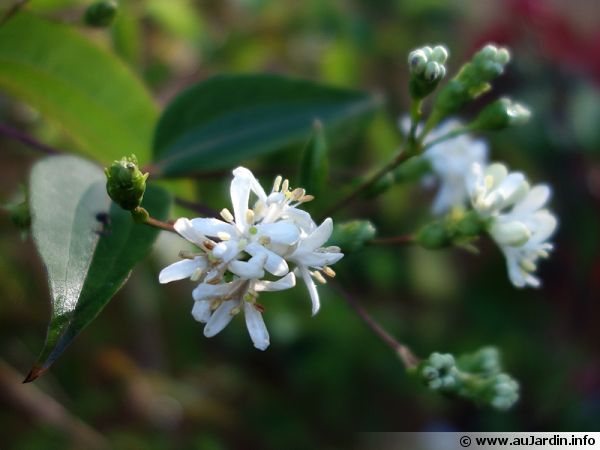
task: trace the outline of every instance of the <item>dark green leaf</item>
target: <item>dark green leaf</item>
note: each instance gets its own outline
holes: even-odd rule
[[[300,185],[311,195],[317,196],[322,192],[327,180],[329,167],[327,153],[328,149],[326,137],[322,125],[320,121],[316,121],[313,127],[313,132],[309,141],[304,151],[300,171]]]
[[[149,250],[158,233],[156,229],[133,222],[129,213],[110,203],[105,190],[105,180],[100,168],[84,160],[69,156],[59,156],[43,160],[34,167],[31,177],[31,192],[32,228],[35,241],[48,272],[52,302],[52,314],[45,345],[26,381],[32,381],[47,370],[83,328],[90,323],[125,282],[133,267]],[[170,202],[168,194],[160,187],[148,187],[143,205],[155,217],[165,219]]]
[[[158,123],[153,146],[156,163],[156,170],[167,176],[178,176],[200,171],[226,167],[303,141],[309,133],[315,120],[320,120],[329,135],[347,135],[358,128],[378,105],[378,100],[369,94],[325,86],[302,80],[297,80],[275,75],[231,75],[214,77],[189,89],[178,96],[168,107]]]
[[[48,118],[59,123],[78,145],[81,151],[103,162],[110,162],[126,153],[135,153],[142,162],[148,159],[151,136],[156,117],[156,106],[145,88],[120,60],[96,45],[67,25],[53,23],[25,13],[21,12],[0,27],[0,87],[37,108]]]

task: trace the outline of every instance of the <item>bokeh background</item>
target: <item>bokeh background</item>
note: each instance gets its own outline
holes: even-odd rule
[[[522,399],[509,413],[499,413],[430,392],[406,375],[400,362],[331,289],[322,287],[323,310],[313,319],[304,287],[263,298],[272,345],[265,353],[254,350],[240,319],[210,341],[191,317],[191,284],[158,285],[157,272],[174,259],[181,244],[176,237],[162,237],[152,256],[138,266],[126,286],[44,377],[32,384],[20,385],[42,345],[49,315],[49,296],[43,267],[30,239],[23,240],[5,212],[0,217],[0,448],[4,449],[90,448],[95,445],[121,449],[348,448],[357,441],[356,431],[478,430],[483,431],[600,431],[600,40],[600,3],[588,1],[485,0],[481,1],[413,0],[142,0],[122,1],[118,21],[107,30],[87,30],[79,21],[87,2],[67,0],[30,0],[28,9],[53,20],[66,21],[119,54],[145,81],[162,105],[187,86],[216,73],[275,72],[381,93],[387,102],[358,140],[331,149],[331,201],[349,178],[387,159],[402,142],[396,123],[408,106],[406,54],[423,43],[448,44],[451,74],[484,42],[510,45],[515,55],[506,75],[496,82],[492,96],[509,95],[527,104],[535,113],[530,125],[488,136],[493,158],[525,171],[533,181],[547,181],[555,188],[552,206],[561,220],[554,255],[541,265],[542,290],[515,290],[507,279],[502,254],[484,238],[479,256],[456,250],[431,252],[415,248],[370,248],[349,256],[336,266],[340,280],[389,331],[424,357],[433,351],[466,352],[491,344],[502,350],[506,370],[522,382]],[[432,193],[418,184],[396,186],[375,201],[358,203],[339,213],[335,219],[370,218],[384,237],[409,232],[428,220]],[[76,149],[63,132],[32,108],[0,92],[0,120],[60,149]],[[0,136],[0,199],[4,204],[13,200],[38,155],[20,144]],[[227,203],[228,174],[216,174],[176,186],[218,210]],[[279,171],[296,175],[299,150],[295,149],[245,163],[257,171],[266,186]],[[489,96],[463,113],[468,119]]]

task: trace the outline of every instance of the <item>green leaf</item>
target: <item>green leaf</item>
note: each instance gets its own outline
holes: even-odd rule
[[[45,372],[78,334],[94,319],[127,279],[134,264],[146,255],[158,233],[157,229],[134,223],[129,213],[110,202],[105,190],[105,180],[101,168],[80,158],[69,156],[59,156],[45,159],[37,163],[32,170],[30,185],[33,237],[48,272],[52,305],[52,313],[45,344],[26,381],[32,381]],[[155,217],[162,219],[166,217],[170,202],[169,196],[162,188],[149,186],[142,205]]]
[[[300,184],[310,195],[318,196],[323,190],[327,180],[329,168],[327,152],[328,148],[325,134],[322,125],[320,121],[315,121],[313,128],[313,132],[303,154],[300,170]]]
[[[308,81],[292,79],[276,75],[229,75],[215,77],[194,86],[183,92],[167,107],[157,126],[153,146],[156,163],[154,169],[166,176],[180,176],[200,171],[226,167],[303,141],[309,133],[315,120],[321,120],[328,135],[338,135],[346,137],[361,126],[379,104],[378,99],[365,93],[324,86]]]
[[[333,234],[326,245],[334,245],[340,247],[344,253],[352,253],[361,250],[367,242],[375,237],[376,233],[376,229],[370,221],[364,220],[355,220],[334,225]]]
[[[81,151],[104,163],[120,158],[124,152],[136,154],[141,161],[148,160],[151,136],[157,113],[156,106],[145,87],[121,61],[68,26],[52,22],[24,13],[19,13],[0,27],[0,87],[39,110],[49,119],[58,122],[76,143]]]

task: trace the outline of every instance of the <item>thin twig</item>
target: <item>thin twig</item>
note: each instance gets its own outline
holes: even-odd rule
[[[408,234],[402,235],[390,237],[375,238],[368,241],[369,244],[376,245],[408,245],[414,243],[414,236]]]
[[[1,134],[11,139],[18,141],[27,146],[42,153],[49,155],[57,155],[62,153],[61,151],[54,148],[38,141],[25,133],[13,128],[3,124],[0,124],[0,134]]]
[[[176,233],[176,231],[174,228],[173,224],[161,221],[157,219],[150,217],[149,217],[143,222],[147,225],[160,229],[171,232]]]
[[[18,0],[10,7],[0,19],[0,25],[2,25],[6,22],[15,14],[24,7],[29,0]]]
[[[384,166],[364,182],[347,195],[327,209],[324,215],[329,216],[346,205],[373,186],[379,179],[408,159],[413,154],[401,149],[394,159]]]
[[[337,292],[345,299],[350,306],[374,333],[387,345],[393,350],[395,351],[407,369],[415,367],[419,362],[419,360],[406,345],[403,344],[398,341],[385,330],[358,302],[349,292],[345,290],[337,283],[333,282],[332,285]]]

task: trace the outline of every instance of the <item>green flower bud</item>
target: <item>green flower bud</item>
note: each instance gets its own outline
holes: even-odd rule
[[[445,222],[440,220],[428,224],[421,228],[415,237],[415,242],[428,249],[438,249],[448,247],[452,241],[452,236]]]
[[[104,169],[107,179],[107,191],[112,200],[124,209],[131,211],[140,206],[142,201],[146,186],[146,181],[149,174],[142,174],[137,165],[137,159],[134,154],[129,157],[125,157],[118,161],[114,161],[110,167]]]
[[[419,49],[409,53],[408,60],[409,67],[411,72],[418,75],[422,74],[427,64],[427,57],[423,50]]]
[[[439,45],[433,48],[427,46],[414,50],[409,54],[408,61],[411,78],[409,84],[410,93],[413,98],[418,100],[422,99],[431,93],[437,86],[446,73],[446,69],[444,64],[448,57],[448,52],[445,47]]]
[[[327,244],[329,246],[336,246],[341,248],[344,253],[350,253],[355,252],[363,248],[366,242],[374,238],[376,230],[370,221],[363,220],[354,220],[352,221],[335,225],[330,239]]]
[[[475,130],[501,130],[511,126],[517,126],[522,125],[528,122],[531,116],[531,112],[526,107],[507,98],[500,98],[485,107],[470,126]]]
[[[457,74],[440,92],[433,107],[431,122],[434,126],[444,118],[455,113],[467,103],[475,99],[490,89],[490,82],[503,73],[506,65],[510,60],[510,52],[505,48],[498,48],[493,45],[487,45],[474,55],[470,62],[466,63]]]
[[[94,27],[106,27],[110,25],[115,18],[118,11],[118,5],[116,1],[112,0],[102,0],[104,1],[99,1],[89,6],[84,13],[84,22],[88,25]]]
[[[437,62],[441,65],[445,63],[448,57],[448,52],[446,48],[440,45],[439,45],[435,47],[434,46],[431,57],[432,60]]]

